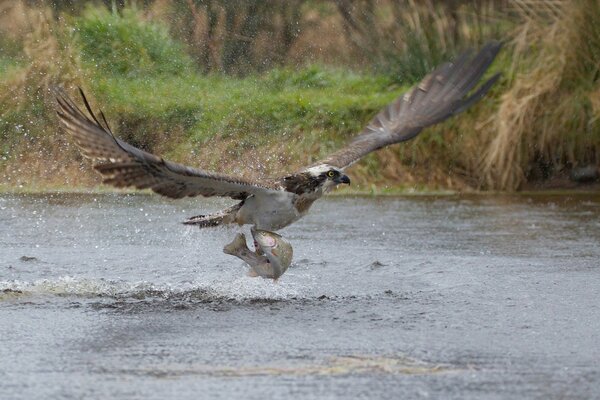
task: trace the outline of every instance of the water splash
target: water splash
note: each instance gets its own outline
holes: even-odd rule
[[[6,281],[0,281],[0,300],[7,297],[23,296],[30,297],[51,296],[85,298],[105,298],[117,300],[155,300],[201,302],[233,302],[240,303],[262,301],[281,301],[302,298],[301,292],[293,285],[275,283],[269,280],[257,278],[241,277],[231,280],[198,280],[173,284],[157,284],[145,281],[134,282],[64,276],[54,279],[43,279],[30,282],[16,280]]]

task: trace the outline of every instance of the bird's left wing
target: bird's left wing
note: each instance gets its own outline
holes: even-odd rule
[[[92,159],[94,168],[103,175],[103,182],[118,187],[134,187],[140,189],[148,188],[161,195],[172,198],[179,198],[197,196],[213,196],[230,197],[234,199],[244,199],[252,194],[263,194],[280,190],[276,183],[255,181],[201,170],[165,160],[162,158],[144,151],[116,138],[113,134],[102,112],[101,114],[103,125],[94,114],[82,91],[80,90],[84,103],[90,115],[89,117],[81,111],[63,90],[56,88],[55,92],[57,101],[57,111],[61,125],[65,131],[71,135],[85,157]]]
[[[387,106],[372,119],[366,128],[347,145],[314,165],[327,164],[343,169],[354,163],[364,156],[383,147],[412,139],[426,127],[431,126],[463,111],[483,97],[498,79],[501,74],[495,74],[471,93],[497,55],[501,47],[500,42],[489,42],[474,57],[470,51],[465,52],[454,62],[442,64],[406,93]]]

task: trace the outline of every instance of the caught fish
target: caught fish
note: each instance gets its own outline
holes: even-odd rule
[[[253,229],[251,231],[255,243],[256,249],[255,253],[247,247],[245,234],[239,232],[232,242],[224,247],[223,252],[237,257],[249,264],[251,268],[250,276],[259,276],[276,280],[285,273],[291,263],[293,254],[293,249],[289,242],[279,235],[273,232],[263,230]]]

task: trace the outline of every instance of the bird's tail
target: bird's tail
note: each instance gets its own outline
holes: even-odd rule
[[[243,201],[233,206],[217,212],[212,214],[204,215],[199,215],[191,217],[184,221],[183,224],[188,225],[195,225],[200,228],[211,227],[215,227],[226,224],[234,223],[236,218],[237,211],[240,209],[243,204]]]

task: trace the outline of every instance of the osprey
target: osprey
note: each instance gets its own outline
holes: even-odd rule
[[[423,80],[378,113],[362,131],[344,147],[309,167],[277,178],[253,180],[198,169],[171,162],[137,148],[115,137],[101,111],[101,121],[93,113],[81,89],[82,98],[89,115],[84,114],[63,90],[57,90],[57,111],[62,128],[71,135],[84,156],[91,159],[94,167],[103,177],[103,182],[118,187],[148,188],[161,195],[175,199],[197,196],[221,196],[239,200],[238,204],[213,214],[191,217],[183,223],[206,228],[226,224],[251,225],[257,229],[269,231],[279,230],[298,220],[308,212],[313,202],[338,185],[350,183],[350,178],[344,173],[345,169],[368,154],[389,145],[412,139],[424,129],[463,111],[483,97],[501,75],[495,74],[473,91],[499,51],[501,44],[496,42],[486,44],[475,56],[469,50],[452,62],[445,63],[426,76]]]

